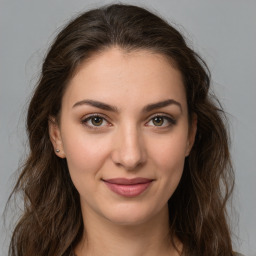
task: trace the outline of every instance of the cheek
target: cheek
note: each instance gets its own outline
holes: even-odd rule
[[[98,187],[95,185],[99,184],[94,180],[99,180],[101,177],[100,169],[101,170],[106,158],[108,154],[108,143],[106,140],[98,138],[98,139],[93,136],[89,136],[84,134],[85,133],[80,134],[76,133],[75,135],[67,134],[65,135],[71,135],[63,137],[64,141],[63,145],[66,156],[68,167],[72,181],[77,190],[82,197],[86,197],[86,195],[91,195],[91,193],[97,191]]]
[[[187,134],[185,133],[180,134],[177,133],[161,139],[156,145],[155,147],[151,149],[151,155],[157,169],[156,174],[161,181],[161,185],[167,189],[165,191],[168,197],[173,193],[177,186],[179,182],[183,172],[185,157],[186,157],[187,137],[183,134]]]
[[[186,155],[187,141],[187,137],[183,135],[179,136],[174,134],[168,137],[163,138],[156,143],[153,144],[156,145],[152,148],[152,152],[151,154],[155,156],[154,159],[161,165],[167,169],[172,166],[179,165],[184,162],[185,157]]]
[[[79,179],[86,176],[87,177],[91,175],[96,175],[98,171],[104,162],[108,154],[109,148],[109,144],[107,136],[105,138],[98,136],[91,136],[83,132],[71,132],[72,130],[67,131],[69,132],[64,133],[63,138],[63,147],[65,152],[68,165],[71,176],[75,178]]]

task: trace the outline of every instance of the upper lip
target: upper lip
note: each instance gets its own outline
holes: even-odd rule
[[[114,184],[122,185],[126,185],[139,184],[148,183],[154,180],[152,179],[145,178],[139,177],[130,179],[124,178],[119,178],[107,179],[103,179],[103,181]]]

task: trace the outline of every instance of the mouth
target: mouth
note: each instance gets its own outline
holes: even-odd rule
[[[143,193],[151,184],[154,180],[145,178],[138,177],[138,178],[129,179],[123,178],[118,178],[112,179],[102,180],[111,191],[121,196],[128,197],[135,197]]]

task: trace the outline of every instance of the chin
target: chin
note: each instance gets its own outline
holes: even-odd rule
[[[143,208],[137,205],[137,206],[132,207],[128,206],[124,207],[119,207],[115,210],[113,209],[104,215],[109,221],[118,225],[129,226],[134,226],[143,224],[153,219],[158,215],[157,211],[151,209],[157,209],[155,208],[150,209],[148,208]]]

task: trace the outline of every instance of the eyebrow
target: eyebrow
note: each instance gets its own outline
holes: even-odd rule
[[[165,107],[171,105],[177,105],[180,109],[182,113],[182,107],[180,103],[172,99],[167,99],[169,100],[166,100],[159,102],[151,104],[148,105],[143,108],[143,112],[149,112],[156,109]]]
[[[115,107],[108,104],[93,100],[86,100],[88,99],[77,102],[73,105],[73,108],[78,107],[76,106],[88,105],[101,109],[113,112],[118,112],[118,109]]]
[[[88,105],[101,109],[113,112],[118,112],[118,108],[105,103],[93,100],[85,99],[86,100],[79,101],[74,104],[72,108],[73,108],[84,105]],[[177,105],[180,109],[182,112],[182,107],[180,103],[172,99],[167,99],[169,100],[166,100],[159,102],[146,105],[143,109],[142,112],[149,112],[156,109],[165,107],[171,105]]]

